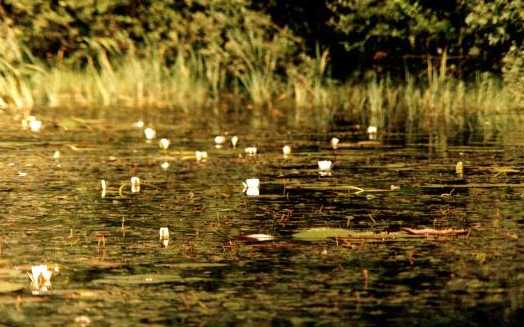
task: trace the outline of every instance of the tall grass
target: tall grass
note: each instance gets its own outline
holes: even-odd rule
[[[407,131],[442,129],[469,128],[473,121],[471,115],[485,119],[494,113],[499,113],[516,107],[514,90],[509,91],[501,80],[486,74],[479,74],[475,80],[468,82],[451,77],[448,71],[446,53],[437,64],[428,59],[426,76],[416,77],[408,74],[402,82],[378,76],[364,80],[351,80],[343,83],[332,80],[329,73],[329,52],[318,49],[315,57],[309,59],[300,67],[290,65],[287,72],[278,71],[281,50],[259,46],[257,38],[249,33],[232,35],[226,49],[239,59],[238,67],[228,67],[221,62],[206,60],[196,52],[181,51],[170,65],[161,50],[151,48],[147,56],[138,56],[132,52],[117,56],[110,55],[103,48],[90,57],[82,68],[62,64],[53,66],[33,60],[8,32],[4,31],[5,38],[0,43],[0,107],[11,108],[28,115],[34,106],[47,107],[126,107],[130,108],[155,107],[159,108],[174,107],[188,111],[194,108],[204,108],[227,102],[241,103],[257,108],[293,107],[302,110],[317,110],[327,119],[335,112],[342,113],[350,119],[382,128],[400,128]]]
[[[137,107],[167,107],[174,106],[183,108],[200,107],[205,106],[212,96],[208,81],[203,76],[204,72],[199,69],[197,59],[178,57],[174,65],[170,67],[164,66],[162,58],[155,56],[145,59],[129,56],[122,58],[120,62],[114,64],[110,61],[105,53],[101,52],[96,59],[96,64],[91,60],[84,69],[76,69],[65,67],[52,67],[30,77],[29,82],[33,89],[33,93],[38,103],[45,106],[97,106],[110,107],[114,106]]]
[[[319,47],[317,47],[315,57],[306,62],[306,69],[291,72],[289,75],[290,77],[287,83],[290,90],[289,92],[293,95],[294,105],[299,108],[317,107],[332,107],[334,103],[329,95],[334,92],[334,84],[329,80],[327,72],[329,57],[329,52],[325,50],[321,52]]]

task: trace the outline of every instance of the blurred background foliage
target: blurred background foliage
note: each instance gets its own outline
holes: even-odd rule
[[[356,71],[361,72],[371,69],[401,73],[406,69],[417,71],[425,68],[429,57],[439,58],[445,50],[448,59],[454,66],[454,73],[460,76],[468,76],[479,71],[501,72],[503,64],[507,63],[502,60],[512,46],[522,48],[524,33],[524,1],[484,0],[341,0],[309,1],[292,0],[286,1],[272,0],[260,8],[269,13],[280,26],[289,26],[295,34],[306,40],[310,52],[317,43],[330,50],[334,59],[332,63],[342,76]]]
[[[0,5],[0,15],[4,17],[2,26],[4,35],[8,33],[25,47],[17,56],[4,56],[7,60],[20,59],[23,53],[39,60],[43,60],[51,65],[63,64],[81,66],[102,51],[114,58],[130,53],[146,56],[152,49],[163,54],[168,63],[173,63],[179,55],[187,55],[196,53],[203,58],[228,67],[235,74],[247,69],[246,65],[253,59],[243,57],[254,54],[241,52],[252,45],[261,51],[278,50],[278,57],[287,60],[297,51],[297,42],[287,30],[278,28],[266,14],[251,9],[247,0],[184,0],[180,1],[148,0],[143,1],[123,0],[5,0]]]

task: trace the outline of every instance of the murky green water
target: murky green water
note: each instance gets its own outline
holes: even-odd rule
[[[381,132],[379,144],[353,144],[366,139],[365,131],[346,126],[328,126],[303,128],[302,118],[238,117],[217,119],[213,116],[95,114],[84,113],[79,120],[65,119],[60,114],[44,116],[44,130],[37,134],[21,130],[6,116],[0,136],[0,199],[3,209],[0,214],[0,281],[24,286],[19,291],[0,290],[0,325],[79,325],[83,322],[98,326],[167,325],[348,326],[405,325],[517,325],[524,317],[524,215],[524,144],[518,122],[503,131],[497,128],[445,137],[445,143],[426,136]],[[33,295],[27,273],[37,263],[59,268],[48,291]],[[319,227],[350,229],[351,236],[313,241],[297,240],[293,235],[301,230]],[[468,235],[457,236],[387,237],[385,232],[395,235],[404,228],[467,229]],[[157,139],[150,143],[145,142],[142,130],[131,125],[141,117],[157,129]],[[213,137],[226,132],[239,137],[238,147],[214,148]],[[260,196],[250,197],[243,193],[242,181],[255,177],[260,179]],[[317,160],[333,160],[332,176],[319,176]],[[168,226],[171,238],[167,249],[160,246],[158,229]],[[127,184],[132,176],[141,177],[141,192],[132,194]],[[275,240],[259,242],[241,237],[250,234],[270,234]],[[204,163],[194,160],[194,150],[207,150],[210,158]],[[163,152],[157,144],[160,137],[168,137],[173,145]],[[332,150],[328,141],[335,135],[341,139],[340,149]],[[454,170],[456,162],[464,161],[464,176],[458,176]],[[257,156],[246,156],[243,148],[257,145]],[[281,148],[286,144],[292,145],[292,154],[284,159]],[[105,198],[101,196],[100,179],[108,181]],[[61,158],[52,158],[57,149]]]

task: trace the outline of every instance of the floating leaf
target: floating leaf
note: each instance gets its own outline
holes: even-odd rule
[[[183,278],[176,274],[139,274],[135,275],[130,275],[110,276],[100,279],[92,281],[95,284],[109,284],[123,286],[143,285],[154,284],[175,283],[179,283],[196,282],[208,280],[207,278],[193,277]]]
[[[20,269],[6,268],[0,268],[0,278],[7,278],[5,277],[12,278],[25,278],[25,273],[23,273]]]
[[[301,230],[293,235],[293,238],[300,240],[307,241],[316,241],[323,240],[328,238],[337,237],[347,237],[352,233],[348,230],[340,228],[319,227],[321,228],[313,228]]]
[[[95,284],[104,284],[127,285],[155,284],[179,282],[183,279],[181,276],[174,274],[138,274],[136,275],[126,275],[112,276],[108,276],[104,278],[92,281]]]
[[[18,291],[22,290],[25,286],[24,284],[8,282],[4,281],[0,281],[0,293],[9,293]]]

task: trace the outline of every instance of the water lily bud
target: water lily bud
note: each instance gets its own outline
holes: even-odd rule
[[[288,156],[291,152],[291,147],[289,145],[285,145],[282,149],[283,154],[284,156]]]
[[[131,184],[131,191],[132,193],[136,193],[140,192],[140,178],[135,176],[133,178],[132,176],[130,180]]]
[[[256,155],[257,153],[257,147],[253,147],[255,146],[251,147],[246,147],[245,150],[244,150],[247,155],[252,156]]]
[[[367,128],[367,132],[370,140],[376,140],[377,136],[377,132],[378,130],[376,126],[370,126]]]
[[[144,133],[146,140],[150,141],[156,137],[156,132],[153,128],[147,127],[149,128],[144,129]]]
[[[103,178],[100,182],[101,188],[101,197],[104,198],[106,194],[107,186],[107,184],[105,180]]]
[[[169,243],[169,231],[168,227],[161,227],[159,231],[159,237],[161,244],[165,247],[167,247]]]
[[[170,166],[169,162],[165,161],[160,164],[162,165],[160,165],[163,170],[167,170]]]
[[[162,138],[161,140],[160,138],[159,145],[160,147],[165,150],[170,146],[170,140],[166,138]]]
[[[338,138],[334,137],[333,137],[330,142],[333,149],[337,149],[338,145],[338,144],[340,141]]]
[[[458,175],[462,175],[464,171],[464,166],[462,161],[458,161],[460,162],[457,162],[455,169],[456,170],[456,174]]]
[[[202,161],[207,160],[208,156],[207,152],[205,151],[195,151],[195,157],[198,162]]]
[[[236,136],[232,136],[231,138],[231,142],[233,147],[237,147],[236,146],[238,142],[238,137]]]

